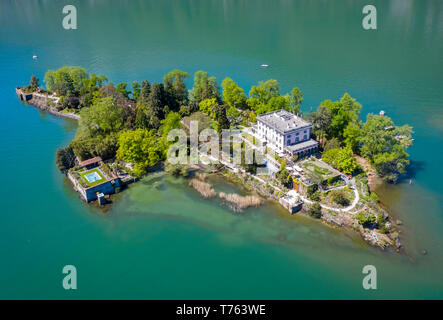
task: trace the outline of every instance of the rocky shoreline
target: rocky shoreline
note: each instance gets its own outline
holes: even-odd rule
[[[49,113],[55,116],[70,119],[77,120],[81,119],[79,115],[72,113],[65,113],[57,111],[56,107],[57,101],[58,103],[58,98],[53,96],[49,96],[48,94],[36,92],[28,93],[25,92],[19,87],[16,88],[16,93],[21,102],[25,104],[30,105],[36,108]]]

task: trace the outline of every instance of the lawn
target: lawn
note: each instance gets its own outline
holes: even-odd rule
[[[84,182],[90,187],[92,187],[100,184],[108,180],[98,168],[93,168],[95,169],[87,170],[89,171],[79,172],[79,173]],[[91,174],[95,174],[98,175],[98,179],[95,180],[90,182],[87,177],[89,175],[91,181]]]
[[[337,176],[337,172],[333,171],[326,167],[326,165],[318,161],[314,160],[306,160],[302,165],[307,172],[311,180],[316,183],[320,183],[330,178]]]

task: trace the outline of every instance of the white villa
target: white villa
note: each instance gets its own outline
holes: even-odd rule
[[[279,110],[257,116],[257,124],[252,128],[255,136],[265,145],[273,150],[277,154],[281,155],[286,154],[291,155],[297,155],[301,157],[317,153],[318,149],[318,142],[310,138],[312,128],[312,124],[293,114],[285,110]]]

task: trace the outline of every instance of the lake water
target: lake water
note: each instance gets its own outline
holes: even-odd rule
[[[62,28],[62,7],[72,1],[17,1],[0,2],[0,102],[3,119],[0,131],[2,208],[0,218],[0,298],[56,298],[60,299],[93,298],[265,299],[330,298],[382,299],[387,298],[443,298],[443,172],[441,168],[443,123],[443,1],[422,0],[371,1],[378,9],[378,30],[366,31],[361,28],[362,10],[367,1],[221,1],[216,0],[184,1],[91,1],[78,2],[78,29],[67,31]],[[229,75],[247,91],[260,80],[277,79],[284,93],[298,85],[304,93],[303,111],[310,112],[324,99],[338,99],[347,91],[363,105],[363,116],[383,110],[398,124],[408,123],[414,127],[415,145],[409,150],[412,162],[409,177],[398,184],[380,187],[379,196],[397,218],[404,222],[401,235],[408,254],[384,253],[369,247],[355,234],[334,230],[306,217],[292,216],[272,202],[236,215],[218,200],[204,200],[182,180],[160,175],[152,175],[118,196],[106,214],[82,202],[55,166],[55,151],[69,142],[75,134],[76,122],[57,118],[21,104],[15,96],[14,86],[26,84],[33,73],[42,80],[46,69],[55,69],[64,65],[79,65],[92,72],[105,74],[112,82],[158,81],[173,68],[192,73],[201,69],[215,75],[219,81]],[[78,291],[67,291],[62,288],[62,267],[69,264],[76,265],[78,274]],[[377,267],[378,290],[368,291],[362,289],[362,267],[369,264]],[[235,186],[216,178],[212,181],[217,190],[236,190]],[[428,255],[419,254],[424,247]]]

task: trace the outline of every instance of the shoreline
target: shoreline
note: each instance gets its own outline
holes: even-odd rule
[[[19,99],[23,104],[32,106],[42,111],[45,111],[57,117],[75,120],[79,120],[80,116],[73,113],[65,113],[57,111],[51,104],[56,104],[59,98],[52,97],[38,93],[34,92],[30,93],[25,93],[20,87],[16,87],[16,94]]]
[[[298,193],[301,203],[296,211],[300,211],[304,215],[312,218],[308,213],[307,203],[310,208],[312,204],[319,203],[321,207],[321,213],[317,220],[333,228],[342,228],[346,230],[352,230],[359,233],[365,242],[372,246],[378,247],[384,250],[390,247],[399,252],[403,247],[399,240],[397,229],[397,224],[394,224],[392,217],[378,200],[375,204],[362,200],[357,189],[353,189],[355,197],[351,204],[346,207],[331,207],[326,205],[320,201],[313,201],[305,197]],[[222,171],[213,166],[209,165],[204,167],[198,166],[199,170],[206,170],[210,169],[213,173],[219,174],[229,181],[259,195],[262,199],[274,201],[290,211],[293,215],[292,208],[293,204],[288,204],[289,208],[282,202],[282,198],[287,195],[289,190],[285,187],[282,189],[267,181],[255,175],[253,175],[243,170],[239,171],[231,170],[226,169]],[[75,120],[79,120],[80,116],[73,113],[65,113],[57,111],[55,105],[59,102],[59,97],[46,95],[39,92],[26,93],[20,87],[16,87],[16,92],[17,96],[24,104],[29,105],[58,117]],[[383,214],[389,221],[389,232],[381,232],[373,227],[365,227],[357,222],[351,215],[370,209],[376,213]],[[381,184],[381,180],[367,160],[359,156],[355,156],[358,162],[363,168],[367,176],[367,185],[369,193],[375,192],[376,186]],[[362,208],[354,208],[359,205],[364,207]],[[239,178],[240,175],[243,179]]]

